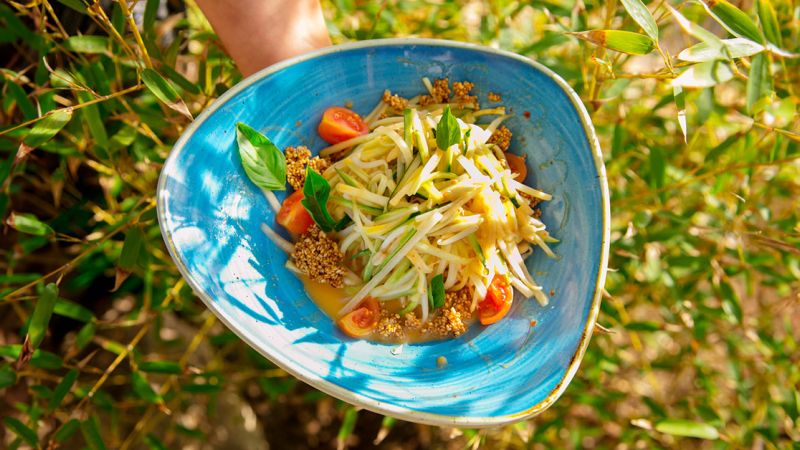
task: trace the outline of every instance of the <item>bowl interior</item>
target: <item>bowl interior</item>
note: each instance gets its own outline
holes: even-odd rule
[[[592,145],[591,125],[585,124],[571,97],[551,75],[527,61],[487,49],[430,41],[378,41],[335,48],[270,69],[240,83],[203,113],[180,140],[164,168],[159,189],[159,215],[167,245],[188,282],[218,316],[242,338],[281,367],[334,396],[389,414],[418,421],[479,426],[500,423],[537,412],[557,397],[578,365],[596,315],[598,282],[602,286],[607,248],[604,193],[605,177]],[[512,152],[526,155],[529,172],[527,183],[554,195],[542,208],[543,221],[561,242],[553,247],[559,258],[552,260],[539,251],[527,260],[530,272],[552,297],[550,305],[541,308],[534,300],[515,302],[511,315],[498,326],[475,326],[459,339],[400,346],[347,339],[337,331],[331,320],[308,298],[300,281],[283,266],[287,256],[259,231],[263,221],[274,226],[274,215],[260,191],[246,179],[235,145],[235,122],[244,122],[263,132],[280,147],[304,144],[316,152],[325,145],[315,129],[325,107],[351,102],[357,113],[368,114],[386,88],[407,97],[424,92],[422,77],[472,81],[481,104],[488,105],[487,94],[496,91],[515,115],[506,122],[513,133]],[[446,368],[437,367],[438,356],[447,358]]]

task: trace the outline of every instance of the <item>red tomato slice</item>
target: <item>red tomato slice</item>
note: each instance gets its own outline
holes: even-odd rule
[[[304,196],[302,191],[296,191],[285,199],[278,213],[276,221],[285,228],[292,233],[299,234],[303,233],[314,223],[312,218],[301,202]]]
[[[367,133],[369,129],[367,125],[358,114],[346,108],[340,107],[331,107],[324,112],[322,120],[319,125],[318,132],[323,139],[330,144],[334,144],[348,140]]]
[[[377,300],[371,297],[367,297],[357,308],[339,319],[337,324],[343,332],[349,336],[356,338],[361,338],[367,336],[376,328],[380,315],[380,306]]]
[[[498,321],[506,315],[510,309],[513,301],[513,292],[507,276],[496,274],[489,286],[487,290],[487,294],[484,300],[478,304],[479,321],[484,325],[489,325]]]
[[[527,167],[525,162],[525,158],[506,152],[505,154],[506,160],[512,173],[514,174],[513,178],[517,181],[522,182],[526,178],[527,174]]]

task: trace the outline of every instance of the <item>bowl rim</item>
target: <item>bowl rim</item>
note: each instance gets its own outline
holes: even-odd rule
[[[174,145],[162,168],[156,189],[157,205],[157,215],[162,236],[170,255],[184,279],[209,310],[242,340],[279,367],[300,380],[334,397],[375,412],[404,420],[432,425],[480,428],[498,426],[527,419],[539,414],[552,405],[564,392],[577,371],[590,341],[600,308],[608,261],[610,238],[610,201],[605,166],[599,141],[587,110],[577,94],[564,79],[547,67],[531,59],[512,52],[475,44],[440,39],[420,38],[389,38],[358,41],[336,45],[308,52],[282,61],[265,68],[241,80],[204,109],[184,131]],[[390,404],[372,399],[337,385],[288,361],[283,361],[271,354],[269,350],[258,345],[242,331],[235,327],[223,311],[216,306],[211,295],[200,286],[177,251],[171,232],[166,226],[166,188],[168,175],[172,172],[176,160],[190,138],[209,116],[234,96],[259,80],[283,69],[313,58],[358,49],[398,46],[413,45],[467,49],[513,59],[533,67],[553,80],[569,97],[583,125],[591,151],[601,190],[603,236],[593,299],[579,343],[562,377],[545,398],[526,410],[501,416],[455,416],[425,412]]]

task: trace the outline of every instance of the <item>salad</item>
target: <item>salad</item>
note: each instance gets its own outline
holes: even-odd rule
[[[270,140],[245,124],[237,124],[237,143],[247,177],[263,189],[276,213],[276,222],[291,234],[291,241],[284,239],[270,224],[263,224],[264,233],[289,254],[286,267],[313,283],[326,283],[341,293],[335,321],[349,337],[395,340],[455,337],[465,332],[475,320],[485,326],[498,322],[509,313],[516,292],[520,298],[534,298],[544,306],[549,299],[526,268],[525,261],[537,247],[550,257],[555,256],[548,245],[556,242],[540,219],[537,203],[551,199],[550,195],[523,183],[528,173],[524,158],[509,151],[511,132],[501,124],[510,117],[497,93],[487,95],[494,106],[481,109],[469,83],[422,79],[428,93],[407,99],[386,91],[378,105],[363,118],[349,108],[331,107],[324,112],[317,131],[329,145],[313,157],[306,147],[287,147],[282,153]],[[286,189],[287,181],[294,191],[280,203],[272,191]]]

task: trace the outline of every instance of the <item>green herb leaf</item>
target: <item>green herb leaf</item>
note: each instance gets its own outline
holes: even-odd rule
[[[33,127],[23,141],[25,145],[32,148],[36,148],[42,145],[51,139],[68,123],[71,118],[73,113],[71,109],[61,109],[45,116]]]
[[[744,12],[735,6],[725,0],[705,0],[701,2],[710,15],[728,31],[735,36],[749,39],[756,42],[763,42],[764,40],[758,28],[753,20]]]
[[[145,85],[155,97],[167,106],[192,120],[193,118],[186,105],[175,89],[156,71],[148,68],[143,70],[141,76]]]
[[[45,336],[54,307],[56,301],[58,297],[58,287],[53,283],[49,283],[45,287],[36,304],[35,308],[31,317],[28,332],[29,341],[32,349],[38,348]]]
[[[244,169],[248,177],[256,186],[266,190],[286,190],[286,162],[283,154],[267,137],[240,121],[237,125],[237,138],[238,148]]]
[[[761,27],[767,40],[771,43],[778,47],[782,47],[782,41],[780,28],[775,9],[770,0],[757,0],[757,12]]]
[[[747,83],[746,100],[746,109],[749,114],[753,114],[753,106],[771,90],[771,76],[769,68],[769,60],[763,52],[752,58],[749,76]]]
[[[576,33],[569,33],[578,38],[608,49],[624,53],[636,55],[644,55],[649,53],[655,48],[653,40],[648,36],[641,34],[632,32],[616,30],[592,30]]]
[[[733,77],[733,73],[728,63],[720,61],[708,61],[692,65],[679,76],[673,80],[673,86],[694,87],[710,87],[729,80]]]
[[[54,230],[48,225],[41,221],[32,214],[12,212],[6,221],[7,225],[20,232],[37,236],[48,236],[54,234]]]
[[[659,432],[672,435],[705,439],[714,440],[719,438],[719,433],[714,427],[705,423],[674,419],[667,419],[656,424],[655,429]]]
[[[445,150],[452,145],[457,144],[461,141],[461,131],[457,119],[452,114],[449,106],[445,106],[443,114],[441,117],[436,129],[436,142],[439,149]]]
[[[311,168],[307,166],[306,173],[306,178],[303,191],[304,197],[301,202],[317,225],[325,232],[342,229],[347,223],[347,217],[338,223],[334,220],[328,211],[327,204],[330,192],[330,186],[326,179]]]
[[[624,7],[629,14],[634,20],[653,41],[657,42],[659,38],[659,32],[657,24],[654,18],[646,6],[642,2],[641,0],[621,0]]]
[[[722,40],[723,47],[715,47],[706,42],[701,42],[693,46],[683,50],[677,57],[683,61],[696,62],[704,62],[719,59],[738,58],[752,56],[765,50],[764,46],[748,39],[740,38]]]
[[[432,310],[438,309],[444,305],[445,301],[445,292],[443,274],[438,274],[432,278],[430,282],[429,291],[431,302],[431,306]]]
[[[96,54],[103,53],[107,53],[110,41],[108,36],[94,35],[82,35],[80,36],[72,36],[66,39],[63,43],[64,47],[68,50],[78,53]]]

